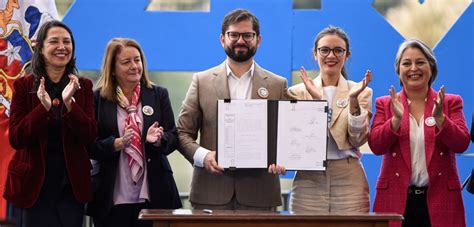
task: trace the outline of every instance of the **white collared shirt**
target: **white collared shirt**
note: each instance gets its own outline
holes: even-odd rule
[[[251,99],[252,87],[252,80],[254,73],[255,63],[253,62],[249,70],[240,77],[235,76],[230,67],[226,61],[226,74],[229,88],[230,98],[234,100],[241,99],[239,100],[246,99]],[[194,162],[193,165],[199,167],[204,167],[204,159],[207,154],[211,151],[203,147],[199,147],[196,151],[193,157]]]
[[[250,99],[251,98],[252,86],[252,80],[254,69],[254,64],[253,62],[250,68],[250,69],[239,78],[239,77],[235,76],[228,64],[226,62],[226,70],[227,70],[226,74],[227,76],[230,95],[230,98],[236,100]]]
[[[424,126],[424,115],[421,116],[419,120],[419,125],[414,116],[410,112],[409,116],[410,140],[410,147],[411,167],[412,167],[410,184],[419,187],[428,186],[429,180],[429,176],[427,172],[426,160],[425,149]],[[407,98],[408,106],[412,102]]]
[[[410,184],[419,187],[428,186],[429,177],[427,172],[426,161],[425,149],[424,136],[424,116],[422,115],[419,120],[419,126],[414,116],[410,114],[409,116],[410,132],[410,145],[411,167],[412,167]]]

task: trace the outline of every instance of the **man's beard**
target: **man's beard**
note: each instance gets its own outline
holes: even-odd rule
[[[235,45],[231,47],[230,46],[226,46],[225,51],[228,57],[237,62],[243,62],[247,61],[252,58],[255,54],[256,52],[256,48],[249,48],[248,46],[244,45]],[[246,48],[247,50],[245,53],[240,51],[235,51],[235,48]]]

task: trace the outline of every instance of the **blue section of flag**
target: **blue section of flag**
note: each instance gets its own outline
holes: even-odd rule
[[[22,48],[18,51],[20,55],[22,60],[21,63],[23,65],[32,59],[32,51],[29,44],[28,43],[22,35],[15,29],[14,31],[4,39],[11,43],[14,47],[19,46]]]
[[[41,18],[41,13],[37,7],[33,6],[29,6],[26,11],[25,14],[25,19],[29,24],[30,22],[30,26],[28,38],[31,39],[39,27],[40,22]]]

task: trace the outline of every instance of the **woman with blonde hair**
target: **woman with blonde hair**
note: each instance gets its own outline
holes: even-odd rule
[[[96,117],[99,127],[99,134],[95,143],[90,146],[91,158],[96,161],[99,167],[98,173],[92,177],[94,188],[94,199],[88,206],[88,214],[93,217],[95,226],[122,226],[126,227],[151,226],[151,222],[138,221],[138,214],[141,209],[150,208],[174,209],[181,207],[181,203],[173,175],[167,156],[177,148],[177,136],[173,112],[167,90],[161,86],[156,86],[150,81],[146,68],[146,62],[144,54],[138,43],[132,39],[120,38],[114,38],[108,43],[103,60],[101,73],[95,94],[96,112]]]

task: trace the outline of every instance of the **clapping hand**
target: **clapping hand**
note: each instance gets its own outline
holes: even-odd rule
[[[349,98],[356,98],[357,100],[358,95],[366,88],[371,81],[372,79],[372,72],[369,70],[367,70],[365,74],[364,79],[361,81],[362,85],[359,89],[352,91],[349,96],[351,97]]]
[[[400,122],[402,118],[404,110],[403,104],[402,104],[401,100],[400,95],[396,93],[395,89],[392,85],[390,89],[391,102],[391,106],[394,114],[391,121],[391,125],[393,130],[397,131],[400,126]]]
[[[129,146],[133,137],[133,130],[131,126],[126,124],[125,129],[123,136],[119,138],[116,138],[114,142],[114,149],[117,151],[121,150]]]
[[[304,67],[302,66],[300,69],[300,77],[302,80],[308,92],[309,92],[313,99],[318,100],[322,99],[322,95],[319,91],[315,85],[313,80],[309,78],[308,79],[307,73]]]
[[[46,92],[45,87],[45,78],[43,77],[40,79],[40,83],[37,92],[37,96],[41,103],[45,108],[48,112],[50,110],[51,106],[51,99],[48,93]]]
[[[68,111],[70,111],[72,98],[76,91],[80,89],[81,88],[80,85],[79,80],[76,75],[70,74],[69,77],[69,82],[64,89],[62,93],[62,98],[65,105]]]
[[[369,70],[367,70],[365,74],[364,78],[361,82],[362,86],[359,88],[351,92],[349,96],[350,108],[350,113],[355,116],[359,116],[361,113],[361,111],[358,100],[358,97],[362,91],[366,88],[372,79],[372,72]]]
[[[432,115],[434,118],[439,129],[440,128],[441,128],[444,122],[445,116],[444,118],[443,110],[443,106],[445,94],[445,89],[444,85],[442,85],[439,91],[437,96],[434,100],[434,105],[432,113]]]
[[[163,127],[159,126],[159,124],[158,122],[154,122],[148,129],[146,137],[146,141],[149,143],[152,143],[158,145],[163,137],[164,133],[164,131]]]

